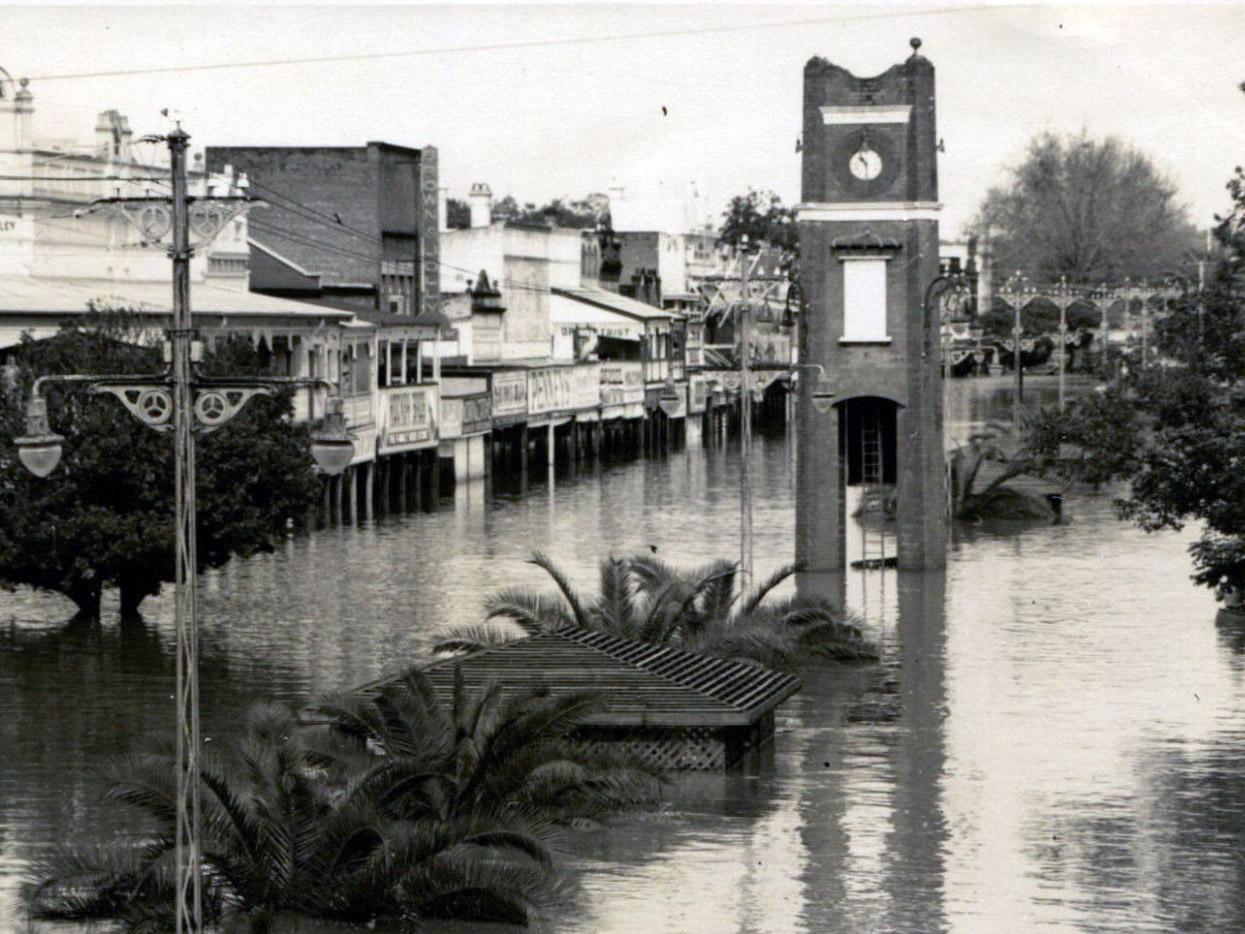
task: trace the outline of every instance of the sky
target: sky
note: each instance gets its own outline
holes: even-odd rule
[[[715,212],[748,187],[775,190],[787,204],[798,203],[802,68],[816,54],[862,75],[875,75],[906,58],[914,35],[937,70],[937,127],[946,147],[939,164],[944,238],[954,237],[1039,131],[1117,136],[1148,154],[1175,185],[1194,222],[1203,227],[1228,206],[1224,185],[1245,154],[1245,60],[1245,5],[994,5],[949,2],[940,4],[693,5],[472,5],[62,6],[0,7],[0,65],[15,77],[31,77],[37,136],[91,141],[95,113],[112,107],[128,115],[136,134],[166,131],[165,108],[180,119],[196,145],[358,145],[370,140],[439,148],[442,184],[461,199],[474,181],[537,203],[559,196],[576,198],[620,183],[630,193],[684,192],[693,181]],[[92,73],[415,51],[381,58],[90,77],[65,77]]]

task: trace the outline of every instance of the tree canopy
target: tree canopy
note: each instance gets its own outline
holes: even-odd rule
[[[541,205],[529,201],[520,203],[512,194],[495,201],[492,206],[492,218],[521,224],[581,229],[610,228],[609,197],[602,193],[590,193],[581,199],[555,198]],[[466,201],[450,198],[447,203],[447,226],[452,229],[465,229],[471,226],[470,206]]]
[[[467,202],[458,199],[450,198],[447,201],[447,212],[446,223],[449,229],[466,229],[470,227],[470,208]]]
[[[24,433],[25,402],[34,376],[73,373],[147,374],[161,371],[161,351],[145,344],[132,315],[104,308],[46,340],[24,342],[15,353],[17,380],[0,389],[0,587],[28,586],[62,593],[76,603],[83,616],[97,616],[103,587],[119,587],[123,616],[135,615],[141,601],[174,577],[173,451],[170,438],[139,423],[114,398],[88,395],[79,387],[50,384],[45,391],[52,430],[65,437],[62,463],[48,479],[36,479],[20,464],[13,438]],[[291,424],[292,398],[288,391],[269,397],[256,397],[226,426],[197,440],[198,558],[200,569],[222,565],[232,557],[272,550],[287,533],[288,521],[303,516],[315,501],[318,486],[309,455],[308,427]],[[264,361],[246,338],[220,342],[204,363],[212,375],[252,376],[265,370]]]
[[[1245,175],[1239,167],[1228,186],[1234,209],[1219,221],[1215,234],[1219,249],[1204,291],[1191,284],[1155,320],[1150,359],[1142,361],[1138,347],[1127,350],[1117,376],[1103,390],[1072,403],[1065,414],[1042,412],[1028,443],[1033,450],[1050,455],[1069,444],[1078,453],[1055,461],[1069,477],[1100,482],[1115,476],[1129,481],[1128,493],[1116,502],[1121,515],[1149,531],[1177,528],[1190,521],[1199,523],[1203,534],[1191,547],[1198,584],[1245,589]]]
[[[1005,183],[988,191],[973,227],[992,244],[995,268],[1002,279],[1016,270],[1043,282],[1065,277],[1075,283],[1154,278],[1181,267],[1198,242],[1174,187],[1144,154],[1114,138],[1096,140],[1083,135],[1062,137],[1045,132],[1032,139],[1023,162],[1009,170]]]
[[[753,245],[763,242],[787,251],[798,250],[798,237],[793,208],[784,207],[781,198],[772,191],[751,189],[746,194],[734,196],[730,201],[724,214],[718,240],[720,245],[738,246],[745,235]]]

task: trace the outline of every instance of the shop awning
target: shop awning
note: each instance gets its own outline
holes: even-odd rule
[[[588,328],[601,337],[638,341],[644,337],[644,323],[633,318],[555,291],[550,297],[550,315],[552,328]]]

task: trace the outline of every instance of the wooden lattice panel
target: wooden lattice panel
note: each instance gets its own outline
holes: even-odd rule
[[[726,744],[718,731],[705,728],[686,728],[675,730],[649,732],[606,738],[597,736],[580,737],[577,742],[592,750],[623,752],[635,756],[649,765],[669,771],[696,771],[723,770],[726,765]]]

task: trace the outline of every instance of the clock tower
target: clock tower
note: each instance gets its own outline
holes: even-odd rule
[[[912,56],[875,77],[861,78],[819,57],[808,61],[804,73],[802,194],[797,213],[805,310],[800,333],[801,390],[798,402],[797,505],[797,559],[812,573],[843,573],[846,569],[845,528],[846,484],[893,486],[895,492],[899,568],[939,568],[945,565],[947,510],[937,309],[923,309],[925,290],[939,273],[934,68],[919,52],[920,39],[912,39]],[[820,365],[834,395],[830,401],[813,397],[818,375],[808,365]]]

